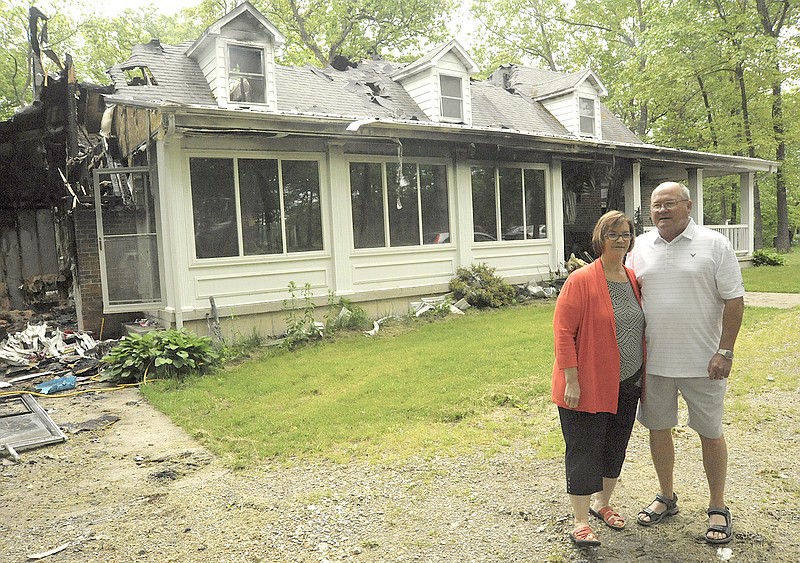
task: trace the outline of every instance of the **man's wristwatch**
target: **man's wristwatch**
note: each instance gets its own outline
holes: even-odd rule
[[[729,360],[733,360],[734,356],[733,351],[728,349],[718,349],[716,354],[719,354],[723,356],[727,359]]]

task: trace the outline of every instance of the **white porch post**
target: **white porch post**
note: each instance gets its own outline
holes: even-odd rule
[[[344,157],[344,148],[343,143],[329,142],[327,154],[328,162],[328,183],[330,191],[329,214],[329,232],[331,236],[331,250],[334,287],[330,288],[336,296],[347,295],[353,293],[353,283],[352,268],[350,262],[350,250],[353,246],[352,223],[347,167]]]
[[[192,258],[189,252],[191,229],[187,229],[185,225],[192,225],[193,220],[186,201],[190,201],[191,193],[191,185],[188,164],[182,156],[183,135],[174,131],[174,115],[169,114],[165,117],[170,125],[166,131],[164,137],[156,143],[156,157],[158,165],[158,201],[160,209],[160,225],[159,249],[164,258],[164,267],[162,285],[164,292],[165,313],[172,316],[176,328],[181,329],[184,324],[183,315],[194,310],[187,290],[191,285],[187,269],[175,266],[190,264]]]
[[[754,210],[754,173],[750,172],[740,173],[740,219],[739,223],[747,225],[748,233],[746,241],[746,247],[748,256],[752,255],[755,249],[754,242],[754,223],[755,219]]]
[[[693,204],[692,210],[690,215],[698,225],[703,225],[703,170],[699,168],[687,169],[688,175],[688,186]]]
[[[550,268],[556,271],[558,263],[563,262],[565,254],[564,227],[563,189],[562,178],[562,161],[558,158],[553,158],[551,166],[551,180],[552,192],[551,207],[551,224],[548,229],[552,228],[551,234],[552,244],[551,248],[553,253],[550,258]]]
[[[630,175],[626,177],[623,188],[625,200],[625,214],[634,219],[637,208],[641,210],[642,203],[641,190],[641,164],[638,162],[632,162],[631,171]]]
[[[450,240],[456,243],[457,253],[457,263],[455,267],[470,267],[473,261],[473,256],[472,252],[474,233],[472,201],[471,194],[471,172],[468,160],[468,153],[464,151],[456,151],[454,156],[453,177],[448,179],[448,184],[455,212],[455,224],[450,224]]]

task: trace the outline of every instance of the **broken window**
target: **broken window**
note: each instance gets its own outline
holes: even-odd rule
[[[388,246],[395,247],[449,242],[449,208],[446,165],[406,163],[401,166],[397,163],[351,162],[350,167],[350,179],[354,240],[354,248],[373,248],[386,246],[388,232]]]
[[[462,89],[462,79],[458,77],[440,75],[440,86],[441,114],[443,118],[452,119],[462,121],[462,102],[463,98]]]
[[[128,86],[139,86],[150,85],[157,86],[158,84],[148,66],[137,66],[122,69],[125,75]]]
[[[195,238],[195,250],[197,258],[210,258],[232,256],[277,254],[323,250],[320,193],[319,164],[317,160],[191,158],[190,162]]]
[[[229,101],[239,103],[266,103],[266,82],[264,68],[264,49],[237,45],[228,45],[228,85]]]
[[[490,241],[492,236],[498,240],[524,240],[547,237],[546,188],[546,170],[542,168],[512,168],[472,167],[472,187],[474,242]]]
[[[595,104],[594,99],[582,97],[579,100],[580,122],[580,130],[581,134],[590,135],[595,135]]]
[[[158,246],[156,205],[149,179],[149,170],[143,167],[136,168],[95,169],[95,205],[98,229],[101,268],[104,272],[101,277],[105,310],[118,312],[140,310],[142,304],[160,304],[162,297]]]

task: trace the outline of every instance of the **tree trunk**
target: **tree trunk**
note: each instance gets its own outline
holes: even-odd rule
[[[786,253],[790,251],[787,194],[783,166],[779,166],[776,176],[777,235],[776,240],[776,248],[778,252]],[[774,131],[776,142],[776,160],[782,165],[785,160],[785,141],[783,116],[781,82],[776,82],[773,86],[773,106],[772,110]]]

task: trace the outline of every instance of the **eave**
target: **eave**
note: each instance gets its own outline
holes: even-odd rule
[[[564,158],[574,157],[579,158],[602,156],[635,160],[645,165],[704,169],[707,177],[752,172],[775,173],[780,163],[761,159],[662,147],[650,144],[636,144],[546,134],[502,128],[383,118],[375,119],[362,116],[345,116],[232,109],[139,102],[134,102],[109,96],[108,102],[157,111],[162,114],[162,126],[167,131],[188,134],[239,134],[281,136],[321,137],[343,141],[351,140],[413,138],[466,146],[473,144],[496,144],[512,149],[540,151]]]

